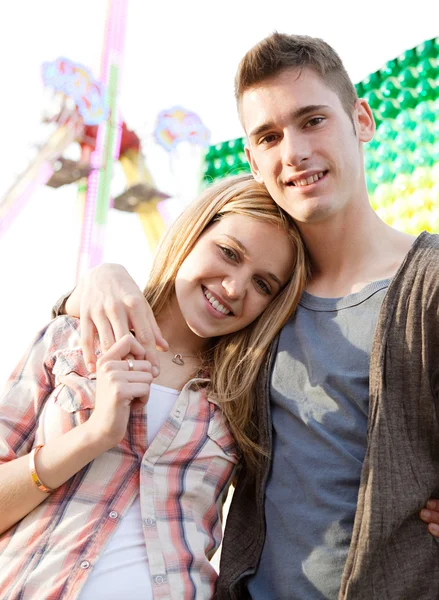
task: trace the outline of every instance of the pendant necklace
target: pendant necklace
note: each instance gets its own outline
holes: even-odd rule
[[[200,360],[200,356],[196,356],[184,355],[180,353],[176,353],[173,349],[169,347],[171,353],[174,353],[174,356],[172,358],[172,362],[180,366],[184,366],[185,364],[184,358],[185,359],[195,359]]]

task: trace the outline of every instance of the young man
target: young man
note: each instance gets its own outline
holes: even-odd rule
[[[433,600],[439,593],[439,547],[417,515],[429,497],[439,495],[439,373],[438,368],[439,238],[422,233],[416,240],[385,225],[369,206],[363,163],[363,147],[374,135],[374,120],[368,104],[358,96],[336,52],[322,40],[275,33],[250,50],[240,63],[236,79],[236,95],[240,117],[248,139],[246,152],[255,179],[264,182],[276,202],[296,220],[308,250],[313,273],[296,315],[281,333],[260,376],[260,395],[255,400],[255,420],[259,434],[258,442],[267,453],[254,477],[242,470],[228,515],[217,594],[217,599],[291,600],[349,599],[356,600]],[[121,272],[108,267],[91,274],[86,297],[85,323],[94,320],[101,336],[109,343],[131,325],[149,345],[151,338],[142,309],[122,308],[139,296],[124,274],[119,285],[114,283]],[[117,315],[104,316],[107,299],[121,296],[124,289],[125,301],[113,302]],[[80,289],[67,308],[77,315]],[[96,319],[88,305],[101,315]],[[158,360],[150,348],[151,361]],[[152,330],[159,343],[159,331]]]
[[[261,376],[259,407],[260,441],[273,459],[262,468],[257,482],[239,482],[226,530],[218,598],[289,599],[400,599],[437,598],[439,587],[439,548],[418,518],[418,510],[439,488],[438,374],[435,353],[439,348],[437,307],[439,242],[436,237],[423,235],[416,240],[383,224],[369,204],[363,164],[363,145],[374,135],[374,121],[368,104],[359,98],[338,56],[324,41],[304,37],[274,34],[249,51],[239,66],[235,84],[238,109],[248,140],[246,154],[256,179],[264,182],[276,202],[296,220],[312,260],[312,276],[295,318],[282,330],[270,365]]]

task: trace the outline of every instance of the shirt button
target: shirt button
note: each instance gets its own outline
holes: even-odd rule
[[[147,526],[151,526],[154,525],[155,520],[151,518],[148,518],[144,519],[144,521]]]
[[[175,412],[175,416],[178,417],[180,416],[180,410],[176,410]]]
[[[89,561],[85,560],[80,563],[80,567],[83,569],[88,569],[90,565]]]
[[[109,517],[112,519],[117,519],[118,517],[118,513],[116,511],[112,511],[109,513]]]
[[[158,585],[162,585],[160,584],[164,583],[164,579],[163,576],[159,575],[158,574],[155,578],[155,583]]]

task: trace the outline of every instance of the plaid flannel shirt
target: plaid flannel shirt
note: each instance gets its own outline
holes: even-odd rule
[[[213,597],[217,575],[209,561],[220,544],[222,506],[238,460],[238,451],[219,408],[202,389],[194,389],[193,380],[185,385],[165,423],[148,448],[146,416],[142,409],[132,412],[125,437],[120,444],[98,457],[53,493],[18,523],[0,537],[0,587],[2,600],[78,599],[82,587],[106,543],[140,491],[144,536],[155,599],[203,599]],[[93,410],[96,382],[86,370],[80,345],[79,321],[68,317],[60,317],[48,325],[35,339],[29,351],[14,371],[0,400],[0,464],[28,454],[34,446],[59,436],[86,421]]]

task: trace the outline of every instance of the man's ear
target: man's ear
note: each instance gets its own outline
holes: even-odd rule
[[[244,150],[245,148],[245,154],[251,169],[251,171],[256,181],[260,183],[264,183],[260,173],[256,162],[253,156],[250,146],[246,143]]]
[[[376,127],[372,111],[368,103],[365,99],[360,98],[355,101],[354,118],[359,140],[363,142],[369,142],[374,136]]]

